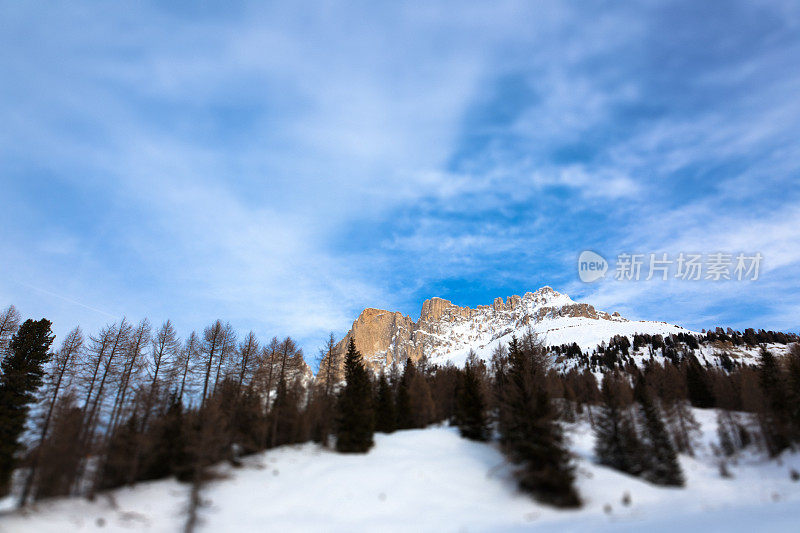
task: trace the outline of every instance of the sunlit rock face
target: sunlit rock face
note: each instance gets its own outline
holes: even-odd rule
[[[359,315],[348,333],[337,345],[338,353],[343,354],[351,336],[371,369],[378,371],[396,361],[401,364],[408,357],[415,361],[426,355],[432,363],[443,364],[449,362],[461,367],[471,349],[487,360],[495,347],[506,342],[514,335],[520,336],[532,330],[548,345],[570,344],[575,342],[584,349],[588,350],[618,334],[649,333],[670,334],[688,330],[661,322],[630,321],[620,316],[597,310],[589,304],[576,302],[549,287],[543,287],[535,292],[495,299],[491,305],[480,305],[475,309],[459,306],[437,296],[424,301],[418,321],[397,312],[368,308]]]

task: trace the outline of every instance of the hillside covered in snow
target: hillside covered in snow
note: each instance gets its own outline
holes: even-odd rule
[[[460,438],[457,429],[443,426],[376,435],[376,446],[366,455],[340,455],[314,444],[286,446],[248,457],[240,468],[222,465],[215,469],[217,476],[204,491],[198,531],[443,531],[674,531],[684,528],[713,531],[795,531],[800,520],[800,481],[792,481],[792,472],[800,471],[800,456],[787,453],[774,461],[757,454],[743,453],[728,463],[729,477],[722,477],[714,447],[716,440],[715,410],[694,409],[694,416],[701,423],[694,457],[682,455],[680,461],[687,480],[685,488],[662,488],[596,464],[593,452],[594,436],[586,419],[567,425],[567,434],[577,467],[576,485],[585,505],[577,511],[561,511],[539,504],[516,489],[510,467],[494,444],[479,443]],[[188,486],[171,479],[146,483],[101,494],[93,502],[76,498],[41,502],[29,508],[0,516],[0,531],[12,533],[62,533],[66,531],[135,531],[174,532],[182,530],[189,496]]]

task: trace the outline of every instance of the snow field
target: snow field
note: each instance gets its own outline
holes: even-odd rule
[[[694,410],[703,430],[695,458],[680,456],[688,484],[684,489],[658,487],[593,463],[593,435],[587,422],[572,424],[567,431],[576,460],[577,484],[585,505],[579,511],[561,511],[543,506],[516,491],[510,468],[495,445],[471,442],[459,437],[456,428],[440,427],[398,432],[390,435],[376,434],[376,446],[367,455],[341,455],[312,444],[284,447],[246,458],[241,468],[222,465],[216,469],[221,478],[204,489],[200,531],[514,531],[609,531],[624,530],[675,531],[677,527],[713,531],[797,531],[800,518],[800,483],[790,480],[790,469],[800,470],[800,455],[786,454],[777,462],[750,453],[729,466],[734,478],[721,478],[710,444],[716,440],[714,410]],[[182,531],[188,488],[170,479],[113,491],[91,503],[80,499],[63,499],[38,504],[36,508],[0,517],[0,532],[128,531]],[[626,493],[631,502],[622,503]]]

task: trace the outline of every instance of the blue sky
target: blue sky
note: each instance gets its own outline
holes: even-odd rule
[[[470,306],[549,285],[580,300],[635,318],[660,319],[698,329],[718,325],[798,330],[800,321],[800,6],[797,2],[599,2],[315,3],[301,9],[290,3],[138,3],[133,4],[0,2],[0,250],[0,305],[15,304],[25,316],[49,316],[59,334],[78,324],[91,331],[122,316],[175,321],[184,335],[220,317],[264,337],[293,335],[312,356],[329,330],[342,334],[364,306],[399,310],[416,318],[423,299],[436,295]],[[762,252],[761,279],[751,282],[669,281],[580,283],[575,259],[586,248],[612,259],[621,252]]]

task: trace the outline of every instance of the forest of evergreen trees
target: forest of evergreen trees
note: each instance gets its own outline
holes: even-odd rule
[[[374,431],[389,433],[439,423],[455,424],[466,439],[497,442],[514,468],[520,490],[549,505],[568,508],[581,505],[564,427],[579,419],[588,421],[596,434],[596,461],[658,485],[681,486],[685,482],[677,454],[694,454],[698,425],[689,407],[717,408],[719,425],[718,448],[721,463],[748,446],[773,457],[800,443],[800,346],[793,344],[785,357],[776,357],[763,343],[796,341],[795,337],[769,332],[710,332],[702,336],[639,336],[613,339],[588,356],[575,345],[546,348],[531,333],[498,348],[488,362],[471,354],[463,368],[430,364],[428,360],[394,362],[377,376],[368,370],[352,338],[345,353],[337,353],[333,334],[320,352],[321,368],[312,377],[295,342],[289,337],[261,344],[252,332],[239,339],[230,325],[219,320],[181,340],[169,320],[155,328],[146,320],[133,324],[124,319],[87,336],[76,327],[56,347],[48,319],[23,321],[12,305],[0,315],[0,496],[12,493],[22,504],[57,496],[94,496],[97,492],[141,481],[173,476],[192,485],[188,527],[191,531],[210,466],[225,460],[237,464],[244,455],[287,444],[314,441],[343,453],[365,453],[372,447]],[[762,346],[757,364],[734,363],[717,365],[699,361],[695,354],[698,343],[724,341]],[[552,361],[572,357],[581,364],[557,372]],[[646,350],[651,358],[633,365],[631,350]]]

